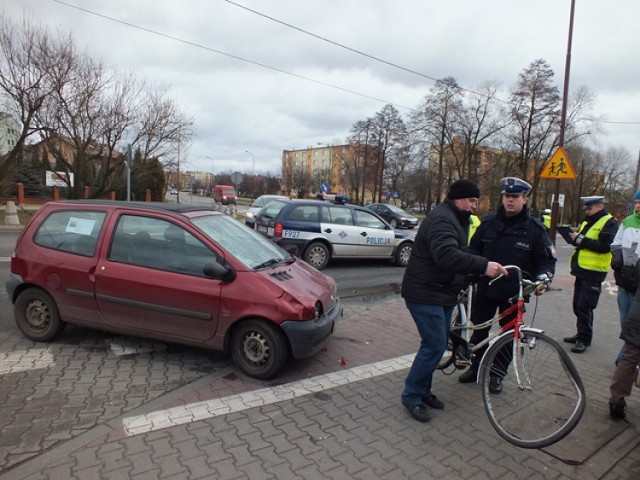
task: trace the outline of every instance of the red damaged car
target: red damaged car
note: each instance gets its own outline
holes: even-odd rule
[[[42,207],[22,231],[11,259],[11,272],[5,287],[13,304],[16,323],[26,337],[35,341],[50,341],[60,335],[67,323],[123,334],[140,336],[228,352],[242,372],[257,378],[270,378],[277,374],[290,358],[306,358],[320,350],[333,331],[336,320],[343,314],[334,280],[296,258],[233,218],[208,208],[171,204],[80,200],[49,203]]]

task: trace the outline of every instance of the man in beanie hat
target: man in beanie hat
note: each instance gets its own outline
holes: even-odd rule
[[[421,339],[420,346],[405,382],[405,387],[401,396],[402,402],[413,418],[424,423],[431,418],[427,407],[443,409],[445,404],[432,393],[433,374],[446,348],[451,317],[458,295],[465,282],[465,276],[469,274],[483,274],[492,278],[508,272],[500,264],[466,252],[470,214],[476,210],[480,192],[476,184],[462,178],[451,185],[446,199],[432,210],[421,224],[415,238],[412,253],[403,278],[401,293],[416,325]]]
[[[634,195],[634,212],[622,220],[611,246],[612,259],[611,264],[616,284],[618,287],[617,300],[620,316],[620,323],[623,328],[638,286],[638,280],[635,267],[640,257],[640,190]],[[621,349],[615,361],[617,366],[622,357],[623,349]]]
[[[521,268],[526,277],[551,280],[555,272],[556,256],[555,250],[544,226],[530,215],[527,208],[528,196],[532,188],[528,182],[515,177],[506,177],[501,180],[502,192],[502,204],[495,214],[484,217],[471,241],[469,251],[505,265],[515,265]],[[512,277],[502,278],[489,285],[488,279],[480,279],[473,303],[471,319],[473,324],[480,325],[493,318],[497,311],[502,312],[513,306],[509,300],[518,293],[518,283],[515,275]],[[489,388],[490,393],[499,394],[502,390],[502,379],[512,360],[511,346],[501,352],[491,368]],[[470,368],[458,378],[461,383],[476,382],[479,365],[485,349],[475,353]],[[477,345],[488,337],[491,328],[475,329],[469,343]],[[512,321],[516,312],[500,320],[501,328]],[[537,294],[544,293],[542,288]]]
[[[593,312],[597,306],[601,290],[601,284],[605,279],[611,263],[611,244],[618,230],[617,220],[605,210],[605,200],[603,196],[581,197],[586,215],[578,232],[569,233],[572,243],[576,248],[570,259],[571,274],[575,276],[574,292],[572,302],[574,314],[576,315],[576,335],[564,338],[564,342],[573,344],[572,353],[583,353],[592,342],[593,332]]]

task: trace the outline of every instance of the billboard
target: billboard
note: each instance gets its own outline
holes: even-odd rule
[[[46,186],[50,186],[67,187],[74,185],[74,173],[46,171]]]

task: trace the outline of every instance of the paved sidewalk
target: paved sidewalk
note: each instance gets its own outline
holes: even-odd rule
[[[165,353],[169,361],[154,351],[146,355],[138,351],[133,366],[101,357],[99,366],[80,349],[62,367],[61,376],[50,382],[53,367],[36,372],[24,371],[14,379],[14,389],[22,389],[21,382],[50,385],[49,395],[73,395],[76,410],[88,416],[105,406],[88,391],[81,392],[71,383],[83,377],[88,389],[109,388],[116,379],[127,387],[120,398],[130,403],[99,415],[99,419],[57,440],[51,436],[38,452],[25,453],[22,461],[0,471],[1,479],[252,479],[412,479],[635,479],[640,478],[640,438],[636,426],[640,405],[637,394],[629,398],[629,422],[612,422],[608,416],[607,399],[614,358],[620,346],[615,288],[604,289],[596,315],[596,334],[593,346],[583,355],[571,354],[587,388],[588,408],[577,430],[556,445],[544,450],[523,450],[505,443],[492,429],[484,412],[479,385],[460,385],[456,375],[435,374],[434,391],[446,404],[444,411],[433,411],[432,421],[423,425],[410,417],[399,401],[405,375],[418,343],[414,325],[400,297],[365,299],[368,303],[345,302],[345,314],[327,348],[312,359],[292,365],[283,375],[268,383],[239,375],[230,363],[213,356],[213,371],[205,372],[201,357],[187,355],[182,361],[192,363],[191,378],[175,378],[174,387],[150,394],[146,387],[159,374],[157,362],[174,362],[176,351]],[[573,333],[575,319],[571,313],[572,279],[564,270],[559,273],[552,290],[538,304],[535,324],[557,340]],[[0,345],[0,356],[18,343],[11,333]],[[24,404],[34,401],[33,392],[22,397]],[[16,416],[10,425],[24,423],[25,416]],[[140,398],[134,400],[129,389],[139,389]],[[91,383],[91,370],[103,383]]]

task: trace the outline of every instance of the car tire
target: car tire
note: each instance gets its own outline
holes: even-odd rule
[[[268,379],[280,372],[285,365],[289,357],[289,347],[288,342],[284,334],[278,327],[263,320],[251,319],[244,321],[235,328],[231,340],[232,357],[237,367],[250,377],[261,379]]]
[[[398,226],[398,221],[395,219],[391,219],[389,223],[393,229],[396,229]]]
[[[37,288],[28,288],[19,294],[15,302],[14,311],[15,320],[18,327],[25,337],[33,341],[43,342],[47,342],[52,340],[64,330],[66,324],[61,321],[57,305],[51,296],[45,292]]]
[[[395,261],[396,265],[403,267],[405,267],[408,265],[412,250],[412,243],[406,242],[399,246],[396,252]]]
[[[305,262],[320,270],[326,267],[329,263],[331,254],[329,248],[324,244],[320,242],[313,242],[307,247],[303,253],[302,258]]]

